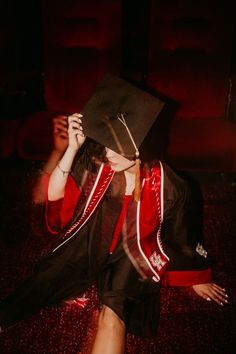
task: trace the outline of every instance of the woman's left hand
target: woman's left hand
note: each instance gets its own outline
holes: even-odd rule
[[[228,296],[225,289],[213,283],[207,283],[205,284],[201,284],[193,285],[192,287],[195,292],[201,297],[206,300],[209,301],[213,300],[214,301],[220,305],[223,306],[223,305],[228,303]]]

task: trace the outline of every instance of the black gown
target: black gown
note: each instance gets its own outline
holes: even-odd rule
[[[3,328],[14,324],[44,307],[57,304],[64,300],[79,296],[91,283],[96,283],[101,303],[111,308],[125,323],[128,331],[137,335],[147,337],[156,336],[160,310],[160,284],[150,279],[143,280],[126,254],[123,245],[121,233],[118,245],[113,253],[109,255],[109,249],[115,228],[121,211],[123,199],[122,195],[112,195],[108,190],[102,203],[88,222],[79,232],[77,236],[69,241],[38,263],[32,276],[27,280],[0,304],[0,324]],[[168,166],[164,164],[164,220],[163,239],[164,243],[173,257],[170,263],[170,269],[180,268],[183,262],[187,268],[195,268],[198,262],[198,268],[206,268],[206,264],[201,256],[187,257],[175,246],[186,242],[194,247],[196,240],[189,242],[189,237],[194,238],[194,232],[191,228],[190,216],[191,212],[189,201],[189,190],[186,182],[175,174]],[[134,201],[130,201],[129,208],[132,208]],[[136,220],[128,220],[133,223]]]

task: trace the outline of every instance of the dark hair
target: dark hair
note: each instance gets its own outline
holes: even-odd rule
[[[93,173],[95,173],[97,169],[97,166],[96,161],[101,162],[106,162],[106,154],[105,147],[92,139],[88,137],[86,137],[86,139],[84,143],[80,149],[74,161],[73,168],[72,168],[75,172],[80,167],[89,171]]]

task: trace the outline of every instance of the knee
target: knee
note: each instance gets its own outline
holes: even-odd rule
[[[99,326],[109,329],[111,331],[118,331],[122,330],[122,332],[125,328],[125,325],[123,321],[113,310],[106,306],[103,306],[103,307],[100,313],[99,320]]]

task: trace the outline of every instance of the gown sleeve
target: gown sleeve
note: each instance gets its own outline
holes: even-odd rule
[[[201,206],[200,199],[195,199],[193,191],[190,187],[189,183],[177,175],[168,165],[164,164],[164,217],[162,233],[163,243],[165,249],[170,259],[170,262],[163,280],[163,285],[176,286],[189,286],[197,284],[206,283],[210,282],[212,278],[210,263],[203,245],[203,240],[201,239],[202,231],[202,222],[200,206]]]
[[[80,195],[80,191],[73,177],[69,175],[65,189],[65,193],[64,198],[60,199],[56,201],[49,201],[46,193],[46,210],[45,214],[47,228],[50,233],[55,235],[69,223],[72,218]],[[49,179],[49,175],[45,180],[45,190],[47,194]]]

